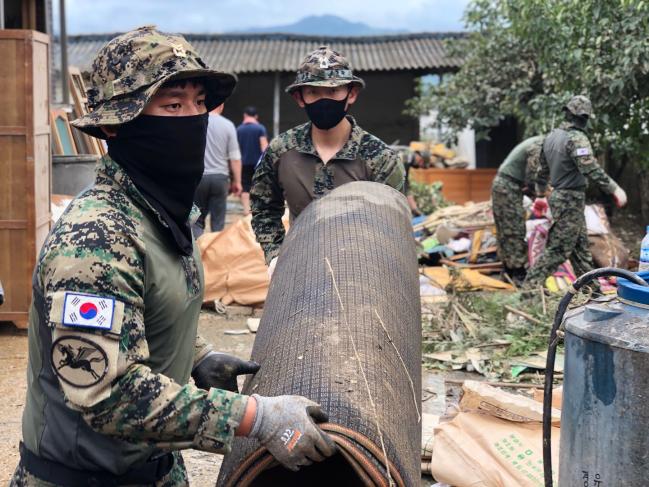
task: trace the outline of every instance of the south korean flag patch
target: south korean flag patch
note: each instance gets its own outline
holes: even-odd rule
[[[116,301],[112,298],[101,297],[94,295],[69,292],[65,292],[63,303],[62,324],[69,327],[81,327],[108,330],[112,329],[115,313]]]

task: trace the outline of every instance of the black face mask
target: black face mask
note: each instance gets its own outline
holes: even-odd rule
[[[587,116],[581,116],[572,114],[568,112],[566,117],[567,121],[575,126],[580,129],[585,131],[588,127],[589,117]]]
[[[305,109],[309,118],[316,127],[322,130],[328,130],[336,126],[343,119],[347,112],[346,106],[349,95],[349,92],[344,99],[339,101],[327,98],[323,98],[312,103],[305,103]]]
[[[192,237],[188,219],[193,203],[195,191],[203,174],[208,113],[200,115],[183,117],[140,115],[132,121],[119,126],[117,136],[108,139],[108,153],[126,172],[151,206],[158,211],[170,230],[175,242],[182,253],[186,255],[192,255]]]

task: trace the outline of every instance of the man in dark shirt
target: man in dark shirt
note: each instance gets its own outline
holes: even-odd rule
[[[245,215],[250,214],[250,190],[255,167],[261,156],[268,146],[268,140],[266,128],[258,120],[257,108],[249,106],[244,109],[243,120],[242,124],[237,127],[237,135],[242,158],[242,182],[243,190],[241,195],[241,199]]]

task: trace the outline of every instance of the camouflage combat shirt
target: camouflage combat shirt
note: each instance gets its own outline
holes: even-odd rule
[[[598,163],[589,140],[584,131],[567,122],[563,122],[559,127],[551,132],[544,141],[539,161],[539,165],[536,177],[536,191],[539,196],[546,194],[548,179],[555,190],[575,190],[584,191],[589,180],[606,193],[611,194],[616,190],[617,184],[606,173]]]
[[[195,241],[193,257],[179,255],[162,220],[148,204],[121,167],[106,156],[99,164],[95,184],[72,201],[47,238],[35,269],[29,331],[28,391],[23,420],[23,436],[26,447],[43,458],[61,463],[71,468],[109,472],[117,475],[166,451],[191,448],[213,452],[227,452],[243,414],[248,397],[216,389],[204,391],[188,383],[193,365],[212,348],[196,334],[203,293],[202,265]]]
[[[258,241],[263,248],[267,262],[277,256],[285,235],[285,230],[281,220],[285,210],[285,200],[289,209],[291,221],[297,217],[310,202],[325,195],[338,186],[349,182],[362,180],[384,183],[398,190],[403,191],[405,171],[399,156],[382,141],[360,128],[352,117],[346,116],[352,125],[351,133],[347,142],[333,158],[324,164],[311,141],[311,122],[296,127],[274,138],[258,163],[253,179],[253,186],[250,193],[252,216],[252,225]]]
[[[519,182],[524,183],[526,178],[526,171],[529,164],[533,164],[532,159],[536,157],[537,159],[540,149],[536,148],[541,146],[543,139],[542,135],[531,137],[526,139],[514,147],[498,169],[498,174],[508,176]]]

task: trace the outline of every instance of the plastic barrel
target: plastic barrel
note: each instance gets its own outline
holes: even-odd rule
[[[649,319],[649,290],[620,279],[617,297],[609,302],[595,302],[580,308],[566,320],[565,359],[560,452],[559,485],[563,487],[584,486],[649,486],[647,475],[647,460],[649,456]],[[649,278],[649,272],[639,274],[645,279]]]
[[[98,156],[90,154],[84,154],[80,155],[52,155],[52,193],[75,196],[94,183],[95,175],[95,167],[98,160]]]

